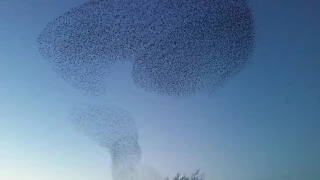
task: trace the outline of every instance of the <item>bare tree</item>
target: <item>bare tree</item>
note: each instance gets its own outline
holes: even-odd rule
[[[200,172],[198,169],[197,171],[189,176],[185,175],[181,176],[181,174],[179,173],[171,180],[203,180],[203,173],[200,174]],[[165,180],[169,180],[168,176]]]

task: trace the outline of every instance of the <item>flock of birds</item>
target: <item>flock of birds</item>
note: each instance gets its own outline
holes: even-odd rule
[[[72,123],[75,127],[93,140],[99,143],[103,147],[108,149],[112,158],[112,162],[113,178],[121,180],[129,180],[134,173],[141,159],[141,150],[137,140],[139,140],[137,127],[133,118],[130,114],[121,108],[104,105],[97,105],[85,103],[75,105],[72,109],[69,116]]]
[[[154,92],[162,95],[174,97],[185,97],[189,95],[203,92],[209,94],[220,88],[232,77],[242,70],[249,61],[253,51],[255,34],[254,22],[248,0],[91,0],[70,10],[49,23],[39,36],[38,41],[40,54],[63,79],[71,85],[87,94],[100,95],[106,93],[108,76],[112,67],[116,63],[127,61],[133,64],[132,77],[136,86],[143,89],[147,92]],[[137,170],[141,157],[141,150],[138,143],[138,130],[132,117],[126,111],[119,108],[102,105],[84,104],[73,107],[69,117],[76,128],[97,142],[103,147],[108,149],[112,157],[114,180],[128,180],[137,178]]]

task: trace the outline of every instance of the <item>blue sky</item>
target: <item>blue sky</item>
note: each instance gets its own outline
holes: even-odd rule
[[[179,100],[147,93],[135,86],[132,80],[130,64],[117,65],[112,71],[109,81],[109,92],[105,97],[97,99],[85,96],[65,82],[45,63],[38,52],[36,38],[49,21],[74,6],[81,4],[85,0],[0,0],[0,7],[0,180],[86,180],[90,179],[101,180],[111,180],[110,163],[109,154],[95,142],[76,132],[67,119],[69,108],[78,102],[97,102],[117,106],[129,111],[136,121],[139,129],[141,146],[143,153],[143,163],[149,164],[165,175],[172,175],[178,172],[191,172],[199,168],[205,172],[206,179],[229,180],[279,179],[287,177],[294,179],[316,180],[320,178],[320,64],[320,25],[317,21],[320,17],[320,2],[315,0],[293,0],[289,1],[269,0],[252,0],[252,5],[257,27],[256,49],[248,67],[229,82],[226,86],[211,97],[204,95],[195,95],[188,98]]]

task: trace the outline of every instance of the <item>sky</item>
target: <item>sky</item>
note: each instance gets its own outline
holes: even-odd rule
[[[114,67],[109,79],[108,94],[102,98],[94,98],[83,95],[79,90],[73,88],[59,77],[41,57],[38,51],[36,39],[47,23],[71,8],[85,2],[85,0],[0,0],[0,180],[111,180],[110,157],[107,151],[83,135],[77,132],[67,119],[69,108],[80,102],[105,103],[125,109],[135,118],[139,131],[143,162],[153,167],[165,176],[171,176],[178,172],[190,173],[198,169],[205,173],[205,180],[266,180],[295,179],[313,180],[320,179],[320,104],[320,24],[320,0],[252,0],[251,3],[257,29],[256,46],[250,64],[240,73],[229,81],[227,85],[209,97],[204,94],[194,95],[184,99],[175,99],[158,95],[154,93],[147,93],[142,89],[136,87],[131,77],[131,64],[122,64]]]

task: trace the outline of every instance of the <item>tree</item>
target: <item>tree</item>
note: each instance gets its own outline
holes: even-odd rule
[[[185,175],[181,176],[181,174],[179,173],[171,180],[203,180],[203,173],[200,174],[200,172],[198,169],[197,171],[189,176]],[[169,180],[168,176],[165,180]]]

